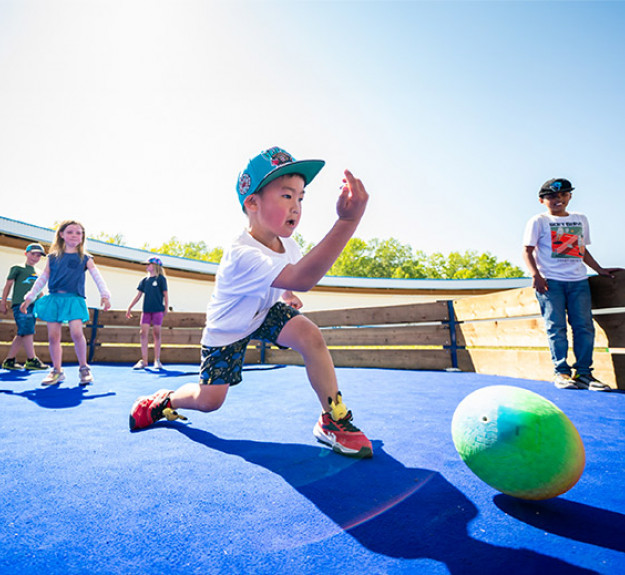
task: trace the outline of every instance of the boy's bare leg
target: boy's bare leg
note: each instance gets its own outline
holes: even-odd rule
[[[16,335],[12,341],[9,351],[6,357],[9,358],[17,358],[17,354],[22,346],[25,350],[26,348],[24,345],[24,336]],[[33,356],[28,356],[31,357]]]
[[[225,400],[230,386],[226,384],[218,385],[208,385],[196,383],[190,383],[182,386],[172,393],[170,397],[171,406],[174,410],[181,409],[190,409],[205,412],[210,412],[219,409]]]
[[[31,359],[37,356],[35,355],[34,342],[34,334],[30,334],[28,335],[22,336],[22,344],[24,349],[26,353],[27,359]]]
[[[336,400],[338,389],[336,374],[332,358],[319,328],[310,320],[302,315],[297,315],[286,323],[277,339],[278,344],[291,348],[302,355],[310,383],[317,395],[323,411],[328,411],[329,407],[328,398]]]
[[[338,384],[332,358],[319,328],[305,316],[298,315],[287,322],[277,339],[279,345],[288,346],[297,351],[303,356],[309,380],[318,397],[323,413],[313,429],[313,434],[317,440],[343,455],[358,458],[371,458],[373,453],[371,441],[351,422],[351,414],[338,396]]]

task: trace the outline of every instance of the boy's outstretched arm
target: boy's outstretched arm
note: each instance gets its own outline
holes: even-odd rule
[[[273,287],[297,291],[307,291],[314,287],[332,266],[355,231],[364,213],[368,199],[368,195],[361,180],[355,178],[350,171],[346,170],[344,184],[337,202],[337,211],[338,219],[327,235],[298,262],[286,266],[272,283]]]

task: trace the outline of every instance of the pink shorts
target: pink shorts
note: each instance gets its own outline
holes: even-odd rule
[[[140,324],[145,324],[157,326],[162,326],[163,320],[165,313],[163,312],[142,312]]]

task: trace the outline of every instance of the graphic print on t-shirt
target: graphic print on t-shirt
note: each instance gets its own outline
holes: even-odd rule
[[[583,228],[581,223],[569,224],[550,223],[552,252],[551,258],[583,258],[585,249],[584,245]]]

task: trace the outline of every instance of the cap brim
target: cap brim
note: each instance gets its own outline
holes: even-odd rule
[[[305,185],[309,185],[312,181],[325,165],[325,161],[321,160],[301,160],[278,166],[266,175],[257,186],[256,191],[257,191],[274,180],[281,176],[291,174],[301,174],[305,181]]]
[[[576,188],[572,187],[571,188],[567,188],[559,190],[559,192],[556,192],[553,190],[546,190],[539,192],[539,198],[540,198],[553,193],[557,193],[561,192],[562,193],[569,193],[571,192]]]

